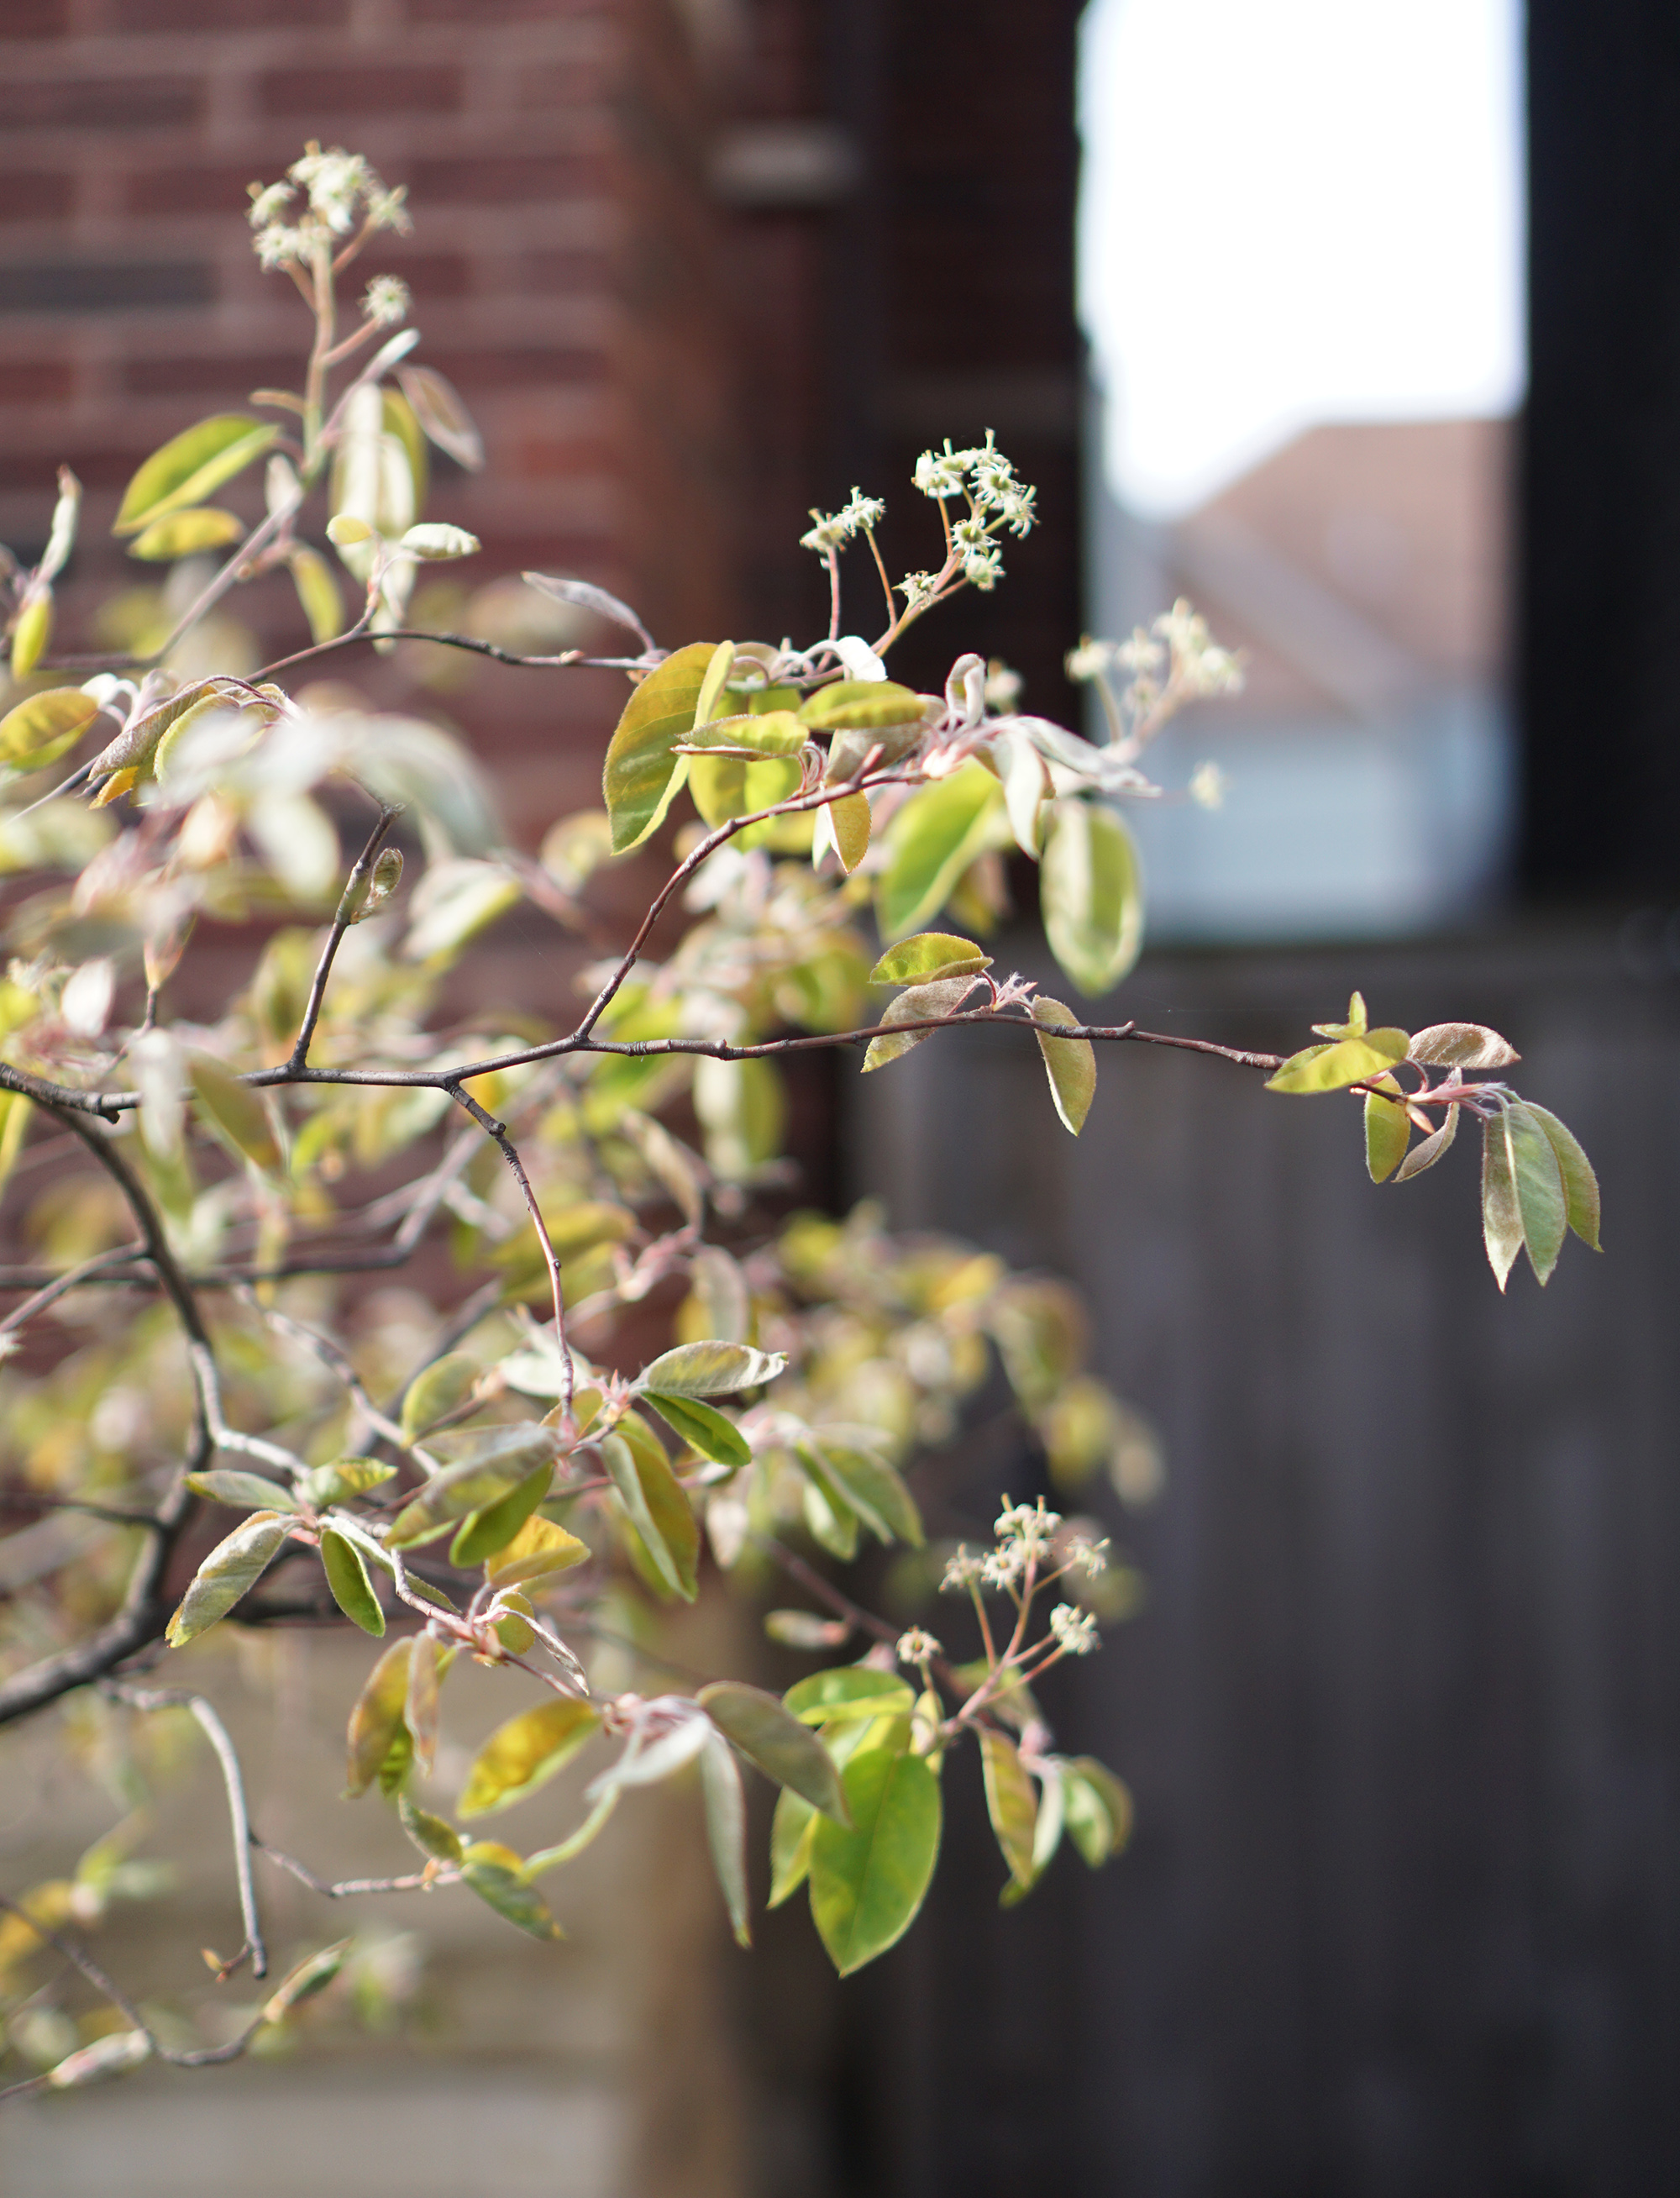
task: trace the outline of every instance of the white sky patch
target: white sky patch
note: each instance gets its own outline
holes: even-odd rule
[[[1497,416],[1520,403],[1525,381],[1520,0],[1094,0],[1084,25],[1081,96],[1085,160],[1079,247],[1082,312],[1108,404],[1107,477],[1126,504],[1154,517],[1189,509],[1297,432],[1320,421]]]

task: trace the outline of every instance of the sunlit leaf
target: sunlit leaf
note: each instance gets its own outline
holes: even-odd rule
[[[552,599],[582,608],[610,622],[617,624],[635,633],[647,649],[654,646],[646,627],[632,608],[602,588],[579,579],[549,576],[528,571],[520,575],[526,584]]]
[[[395,1477],[397,1468],[366,1457],[345,1457],[311,1469],[302,1486],[308,1500],[317,1510],[346,1502]]]
[[[1409,1180],[1433,1166],[1450,1146],[1456,1134],[1462,1108],[1451,1105],[1445,1110],[1445,1117],[1439,1127],[1426,1137],[1407,1154],[1398,1167],[1396,1180],[1401,1182]]]
[[[512,1539],[497,1551],[487,1563],[487,1579],[492,1588],[500,1589],[526,1584],[571,1568],[590,1559],[589,1546],[574,1534],[549,1519],[533,1515],[527,1519]]]
[[[739,1343],[709,1340],[683,1345],[661,1355],[643,1369],[634,1385],[637,1390],[655,1391],[666,1397],[698,1398],[731,1393],[769,1382],[786,1369],[786,1354],[764,1352]]]
[[[51,2090],[80,2088],[140,2066],[153,2056],[153,2040],[143,2029],[126,2029],[107,2033],[58,2061],[47,2073],[46,2081]]]
[[[1563,1123],[1548,1110],[1532,1102],[1524,1102],[1526,1114],[1539,1125],[1553,1147],[1564,1186],[1567,1225],[1594,1250],[1600,1249],[1601,1199],[1596,1177],[1584,1149]]]
[[[772,1817],[770,1846],[771,1881],[767,1904],[771,1910],[783,1904],[808,1876],[811,1846],[820,1813],[789,1788],[780,1794]]]
[[[686,773],[686,759],[673,755],[672,747],[692,731],[696,704],[714,653],[714,644],[698,642],[677,651],[642,680],[631,697],[609,742],[603,770],[603,801],[612,823],[613,853],[621,853],[639,844],[657,828]]]
[[[1427,1065],[1480,1069],[1489,1069],[1510,1066],[1521,1057],[1500,1034],[1485,1026],[1471,1023],[1445,1023],[1427,1027],[1410,1036],[1408,1051],[1410,1059]]]
[[[210,417],[172,439],[141,465],[126,488],[112,532],[119,536],[134,533],[165,515],[199,503],[262,455],[279,436],[279,426],[242,415],[232,414]]]
[[[821,1938],[840,1974],[850,1974],[895,1944],[913,1921],[924,1899],[938,1856],[941,1828],[941,1798],[938,1779],[921,1757],[872,1747],[854,1756],[846,1767],[843,1782],[853,1825],[849,1830],[826,1816],[817,1818],[810,1852],[811,1908]]]
[[[555,1941],[565,1936],[542,1895],[523,1880],[523,1858],[497,1842],[476,1841],[464,1848],[462,1867],[462,1881],[505,1920],[541,1941]]]
[[[469,1396],[481,1370],[477,1361],[465,1353],[450,1352],[433,1360],[414,1378],[404,1395],[400,1420],[403,1434],[410,1438],[419,1436],[438,1422],[449,1417]]]
[[[918,1509],[900,1474],[863,1439],[849,1440],[837,1429],[817,1429],[797,1446],[800,1460],[824,1487],[838,1493],[881,1543],[898,1540],[919,1547],[925,1538]]]
[[[41,769],[59,759],[81,739],[100,714],[100,704],[77,687],[46,689],[26,698],[0,718],[0,763],[19,770]]]
[[[198,1495],[220,1503],[249,1510],[264,1509],[277,1512],[296,1512],[299,1505],[291,1490],[263,1476],[236,1469],[216,1468],[188,1475],[188,1486]]]
[[[737,1468],[750,1463],[752,1453],[747,1442],[730,1421],[712,1406],[696,1398],[671,1395],[649,1389],[643,1392],[647,1402],[691,1450],[712,1462]]]
[[[1096,1082],[1096,1052],[1090,1040],[1058,1038],[1042,1034],[1038,1038],[1056,1110],[1065,1127],[1076,1137],[1081,1130],[1095,1096]],[[1079,1019],[1061,1002],[1040,994],[1030,1003],[1034,1022],[1053,1027],[1077,1025]]]
[[[350,1539],[334,1529],[325,1528],[321,1536],[320,1554],[329,1589],[338,1606],[362,1631],[375,1637],[382,1637],[386,1631],[385,1614],[371,1586],[362,1553]]]
[[[560,1445],[554,1431],[539,1424],[494,1428],[474,1439],[470,1454],[437,1474],[397,1516],[387,1536],[387,1545],[398,1550],[416,1546],[444,1532],[451,1522],[498,1502],[536,1469],[558,1455]]]
[[[171,1646],[179,1648],[224,1616],[253,1586],[288,1538],[291,1522],[287,1516],[264,1510],[254,1514],[226,1538],[204,1560],[170,1621],[166,1637]]]
[[[1516,1102],[1505,1108],[1503,1119],[1523,1235],[1533,1271],[1542,1286],[1549,1280],[1561,1248],[1567,1226],[1567,1195],[1557,1152],[1545,1129],[1526,1102]]]
[[[528,1797],[559,1771],[601,1727],[600,1712],[586,1701],[557,1698],[507,1721],[494,1732],[474,1759],[456,1812],[465,1820],[496,1812]]]
[[[1140,864],[1130,831],[1112,808],[1094,801],[1067,799],[1046,806],[1041,863],[1041,905],[1046,936],[1059,964],[1086,997],[1101,997],[1132,968],[1142,947],[1143,915]]]
[[[892,939],[914,930],[938,911],[977,854],[997,843],[998,819],[1008,830],[1002,787],[980,763],[972,761],[949,777],[919,788],[894,814],[881,835],[886,860],[877,884],[876,913],[882,935]]]
[[[521,887],[499,862],[460,858],[431,864],[409,900],[409,928],[401,950],[407,959],[423,962],[451,957],[521,900]]]
[[[167,561],[186,555],[223,549],[241,539],[246,531],[242,521],[232,512],[212,507],[175,510],[148,524],[128,548],[128,555],[144,561]]]
[[[348,1729],[348,1770],[345,1798],[356,1798],[366,1792],[376,1779],[400,1738],[408,1741],[403,1717],[413,1643],[412,1636],[398,1641],[379,1658],[352,1710]]]
[[[1308,1047],[1291,1057],[1268,1081],[1267,1089],[1295,1095],[1318,1093],[1340,1089],[1390,1073],[1395,1062],[1405,1057],[1406,1033],[1398,1030],[1378,1029],[1360,1037]]]
[[[899,941],[880,957],[870,972],[869,983],[917,986],[939,980],[976,974],[991,966],[991,957],[974,942],[951,933],[921,933]]]
[[[743,1683],[718,1682],[700,1689],[695,1697],[714,1724],[753,1764],[768,1776],[797,1794],[818,1810],[846,1823],[847,1814],[841,1782],[832,1759],[820,1740],[774,1695]]]
[[[820,1724],[833,1719],[872,1718],[883,1715],[909,1714],[914,1705],[914,1692],[901,1678],[866,1666],[847,1666],[817,1672],[797,1683],[782,1697],[784,1707],[801,1723]]]
[[[876,731],[899,725],[914,725],[919,730],[926,714],[927,702],[923,695],[890,681],[846,680],[816,689],[799,707],[799,714],[808,729],[822,731],[840,730]]]
[[[1366,1095],[1364,1105],[1364,1131],[1368,1170],[1372,1182],[1381,1183],[1394,1172],[1405,1155],[1410,1135],[1410,1122],[1404,1104],[1373,1091]]]
[[[848,875],[856,871],[868,852],[872,831],[872,813],[867,795],[861,791],[824,804],[818,814],[818,830],[825,832],[838,857],[843,871]]]
[[[628,1788],[662,1782],[691,1763],[716,1734],[704,1713],[671,1698],[664,1698],[678,1713],[654,1739],[638,1732],[617,1761],[590,1782],[584,1793],[593,1801]]]
[[[287,560],[299,603],[310,629],[311,642],[317,645],[338,637],[345,625],[344,606],[339,584],[331,567],[316,550],[299,544],[288,551]]]
[[[27,594],[12,626],[10,666],[12,677],[16,682],[27,677],[44,654],[51,637],[55,615],[54,596],[50,587],[38,585]]]
[[[603,1463],[628,1516],[661,1579],[673,1594],[692,1602],[696,1592],[700,1539],[699,1526],[691,1507],[659,1444],[650,1440],[633,1443],[622,1432],[606,1437],[601,1446]]]
[[[715,1732],[708,1736],[700,1758],[709,1846],[736,1943],[745,1949],[752,1945],[746,1866],[746,1808],[739,1769],[728,1742]]]
[[[497,1503],[468,1515],[457,1532],[450,1550],[450,1563],[463,1569],[482,1563],[508,1547],[548,1494],[552,1478],[552,1462],[546,1459]]]
[[[980,1737],[987,1809],[998,1846],[1014,1881],[1023,1887],[1030,1886],[1035,1873],[1033,1853],[1038,1804],[1032,1779],[1021,1764],[1018,1749],[1007,1736],[991,1727],[981,1727]]]
[[[398,369],[397,379],[416,420],[428,439],[467,470],[478,471],[485,464],[482,439],[464,404],[447,378],[429,367],[405,363]]]

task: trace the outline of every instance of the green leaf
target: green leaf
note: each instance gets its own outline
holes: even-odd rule
[[[1067,1130],[1077,1136],[1082,1128],[1095,1096],[1096,1079],[1095,1048],[1089,1040],[1051,1038],[1040,1034],[1038,1040],[1057,1113]],[[1062,1003],[1041,994],[1030,1003],[1034,1022],[1053,1027],[1074,1025],[1080,1020]]]
[[[923,1759],[907,1753],[872,1747],[852,1757],[843,1776],[853,1828],[847,1829],[827,1817],[817,1818],[809,1857],[811,1907],[817,1930],[840,1974],[850,1974],[895,1944],[913,1921],[923,1900],[937,1859],[941,1830],[941,1796],[938,1780]]]
[[[1532,1269],[1543,1287],[1554,1270],[1567,1228],[1567,1197],[1558,1154],[1545,1129],[1526,1102],[1515,1102],[1504,1109],[1504,1125],[1524,1236]]]
[[[1591,1249],[1600,1251],[1601,1197],[1596,1174],[1582,1147],[1561,1121],[1546,1109],[1531,1102],[1523,1102],[1527,1114],[1538,1124],[1550,1142],[1558,1164],[1564,1189],[1567,1224]]]
[[[1509,1273],[1523,1244],[1523,1227],[1509,1143],[1502,1119],[1497,1115],[1484,1120],[1482,1204],[1485,1246],[1502,1293],[1506,1288]]]
[[[828,1494],[831,1486],[882,1544],[898,1540],[921,1547],[925,1538],[918,1509],[899,1473],[863,1442],[845,1440],[835,1430],[818,1429],[797,1445],[799,1457]]]
[[[413,1438],[453,1413],[471,1393],[480,1370],[477,1361],[464,1353],[450,1352],[433,1361],[414,1378],[403,1398],[400,1424],[404,1438]]]
[[[601,1713],[587,1702],[558,1698],[506,1721],[491,1736],[473,1762],[456,1812],[465,1819],[491,1814],[527,1798],[559,1771],[601,1727]]]
[[[201,1566],[169,1623],[166,1637],[171,1647],[181,1647],[223,1618],[252,1587],[288,1538],[291,1520],[271,1511],[259,1511],[251,1516],[213,1549]]]
[[[716,1409],[699,1400],[648,1390],[642,1392],[646,1401],[690,1448],[712,1462],[738,1468],[751,1462],[751,1448],[733,1423]]]
[[[1365,1036],[1369,1026],[1368,1009],[1362,992],[1356,989],[1350,996],[1346,1020],[1340,1024],[1328,1023],[1312,1026],[1317,1035],[1328,1040],[1339,1040]]]
[[[340,1609],[366,1633],[381,1638],[386,1631],[386,1616],[369,1581],[362,1554],[353,1543],[334,1529],[323,1529],[319,1550],[329,1589]]]
[[[282,1166],[282,1155],[263,1095],[243,1084],[222,1063],[203,1052],[193,1051],[187,1057],[188,1073],[202,1114],[235,1154],[264,1172],[274,1173]]]
[[[346,1502],[395,1477],[397,1468],[363,1457],[345,1457],[311,1469],[302,1485],[307,1501],[317,1510]]]
[[[459,1864],[463,1855],[463,1841],[445,1819],[416,1806],[406,1794],[398,1796],[398,1809],[402,1828],[417,1848],[428,1858],[449,1864]]]
[[[976,974],[991,966],[991,958],[973,942],[956,934],[936,932],[919,933],[899,941],[880,957],[867,980],[870,984],[918,985],[945,978]]]
[[[218,1503],[248,1510],[262,1509],[276,1512],[296,1512],[300,1507],[292,1490],[256,1474],[226,1468],[212,1468],[188,1475],[188,1485],[195,1494]]]
[[[14,681],[22,680],[32,672],[47,648],[54,626],[55,604],[51,587],[38,585],[26,595],[12,628],[10,668]]]
[[[857,1513],[824,1473],[813,1469],[809,1461],[805,1461],[807,1468],[807,1482],[802,1492],[802,1510],[807,1529],[821,1547],[844,1563],[851,1563],[857,1555],[859,1524]]]
[[[401,1745],[406,1754],[408,1737],[403,1718],[414,1637],[398,1641],[377,1660],[352,1711],[348,1728],[348,1766],[346,1798],[356,1798],[366,1792],[380,1775],[393,1749]]]
[[[645,1368],[632,1386],[635,1392],[656,1392],[666,1397],[700,1398],[731,1393],[764,1384],[781,1374],[788,1365],[785,1353],[767,1353],[741,1344],[715,1339],[694,1342],[666,1352]]]
[[[996,1838],[1013,1881],[1024,1888],[1030,1886],[1035,1875],[1034,1848],[1038,1804],[1032,1779],[1020,1763],[1018,1749],[1007,1736],[991,1727],[981,1727],[980,1736],[987,1808]]]
[[[744,1949],[752,1945],[746,1864],[746,1808],[740,1772],[728,1741],[714,1732],[707,1736],[700,1758],[709,1846],[736,1943]]]
[[[100,713],[99,704],[78,688],[45,689],[29,697],[0,717],[0,762],[18,771],[44,768],[64,754],[81,739]]]
[[[337,637],[344,627],[344,608],[338,582],[331,567],[316,550],[299,544],[288,551],[287,560],[299,601],[309,627],[312,643],[317,645]]]
[[[699,1689],[696,1698],[713,1723],[757,1768],[819,1811],[844,1823],[848,1821],[843,1788],[833,1759],[821,1741],[774,1695],[743,1683],[719,1682]]]
[[[1032,1890],[1059,1849],[1065,1826],[1065,1784],[1061,1765],[1053,1758],[1037,1765],[1039,1788],[1028,1876],[1023,1881],[1011,1878],[1000,1896],[1000,1906],[1009,1908],[1016,1905]]]
[[[1123,1849],[1129,1836],[1133,1810],[1129,1793],[1122,1782],[1095,1759],[1084,1757],[1059,1763],[1063,1780],[1066,1826],[1086,1864],[1097,1869]]]
[[[147,561],[166,561],[192,554],[221,550],[241,539],[246,531],[242,521],[233,512],[212,507],[174,511],[151,522],[128,547],[130,556]]]
[[[416,422],[427,438],[467,470],[480,471],[485,463],[482,440],[468,411],[451,384],[441,374],[430,368],[405,363],[398,369],[398,379]]]
[[[785,1902],[809,1875],[811,1849],[820,1813],[789,1788],[779,1795],[772,1817],[770,1844],[771,1881],[767,1905],[773,1910]]]
[[[1468,1023],[1445,1023],[1428,1027],[1410,1036],[1408,1056],[1416,1061],[1430,1065],[1481,1069],[1497,1068],[1515,1064],[1521,1057],[1504,1038],[1486,1026]]]
[[[1131,834],[1114,811],[1101,802],[1067,799],[1046,806],[1041,869],[1041,906],[1046,936],[1059,964],[1086,997],[1101,997],[1128,974],[1141,951],[1144,930],[1140,864]]]
[[[691,720],[691,733],[705,728],[716,715],[726,682],[734,666],[735,650],[732,641],[719,642],[712,651],[696,700]]]
[[[660,1577],[672,1593],[691,1602],[696,1595],[700,1536],[697,1521],[660,1444],[650,1439],[633,1442],[621,1432],[605,1437],[601,1445],[602,1458],[626,1514]],[[649,1398],[658,1409],[664,1399]]]
[[[412,1742],[415,1761],[427,1776],[433,1769],[439,1730],[439,1692],[444,1670],[435,1641],[424,1631],[413,1637],[402,1718]]]
[[[1266,1088],[1288,1094],[1313,1094],[1340,1089],[1390,1073],[1395,1062],[1404,1058],[1408,1034],[1396,1029],[1379,1029],[1364,1036],[1306,1048],[1290,1058],[1269,1080]]]
[[[1410,1136],[1410,1121],[1404,1105],[1373,1091],[1367,1094],[1364,1104],[1364,1129],[1368,1170],[1372,1182],[1381,1183],[1394,1172],[1405,1155]]]
[[[210,417],[172,439],[142,464],[129,483],[112,530],[118,536],[134,534],[166,515],[199,503],[262,455],[278,437],[279,427],[244,415],[230,414]]]
[[[292,2009],[324,1990],[338,1975],[356,1940],[348,1936],[299,1962],[288,1974],[262,2007],[262,2021],[271,2024],[282,2021]]]
[[[552,1477],[552,1463],[546,1460],[498,1502],[468,1515],[456,1534],[450,1550],[450,1563],[464,1569],[485,1561],[509,1545],[549,1492]]]
[[[619,854],[641,843],[657,828],[686,773],[686,759],[672,755],[673,744],[685,740],[692,730],[700,695],[716,650],[713,644],[697,642],[675,652],[641,682],[629,701],[609,742],[603,770],[603,800],[613,826],[613,852]]]
[[[909,1715],[914,1706],[914,1692],[901,1678],[866,1666],[853,1665],[818,1672],[795,1683],[782,1697],[783,1705],[800,1723],[820,1725],[834,1719],[873,1718],[883,1715]]]
[[[867,794],[859,791],[826,803],[819,813],[819,823],[826,819],[827,834],[834,848],[844,872],[848,875],[855,872],[869,850],[873,826],[873,817]]]
[[[551,1462],[561,1447],[554,1431],[539,1424],[493,1429],[476,1439],[473,1453],[437,1474],[395,1519],[387,1538],[387,1546],[399,1550],[418,1545],[445,1532],[451,1522],[497,1503],[527,1477],[539,1463]]]
[[[871,1073],[907,1054],[933,1033],[929,1030],[896,1031],[895,1026],[952,1015],[960,1010],[974,989],[975,980],[971,974],[916,985],[898,994],[884,1009],[878,1028],[881,1034],[872,1038],[865,1052],[862,1073]]]
[[[542,1895],[523,1880],[523,1858],[498,1842],[476,1841],[464,1848],[462,1867],[462,1881],[505,1920],[541,1941],[555,1941],[565,1936]]]
[[[842,681],[816,689],[799,707],[799,716],[806,727],[817,731],[850,730],[869,731],[911,724],[920,727],[926,713],[926,700],[920,694],[890,681]]]
[[[981,764],[972,760],[950,776],[918,789],[893,815],[881,835],[886,860],[877,886],[876,914],[882,935],[892,939],[916,930],[942,906],[974,858],[997,842],[999,818],[1007,830],[1002,786]]]

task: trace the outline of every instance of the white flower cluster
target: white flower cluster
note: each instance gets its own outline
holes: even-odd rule
[[[251,185],[250,223],[256,233],[253,242],[260,263],[266,270],[310,261],[319,248],[351,234],[359,221],[370,229],[406,231],[412,224],[404,206],[405,190],[387,189],[363,157],[336,148],[325,152],[313,141],[282,183]],[[299,192],[307,202],[294,221],[289,217]]]
[[[1005,526],[1019,538],[1025,538],[1035,522],[1036,490],[1018,479],[1010,461],[996,448],[992,430],[987,430],[984,445],[958,451],[946,439],[942,451],[925,451],[918,459],[911,478],[917,491],[939,502],[962,496],[968,502],[968,516],[952,527],[953,543],[962,555],[964,579],[983,591],[989,591],[1003,574],[1002,559],[991,538]],[[901,585],[912,608],[932,590],[918,586],[927,576],[910,574]]]
[[[1102,1645],[1095,1614],[1064,1602],[1057,1605],[1051,1611],[1049,1622],[1051,1634],[1066,1654],[1082,1655],[1091,1653]]]
[[[810,514],[816,524],[800,538],[800,545],[823,555],[841,548],[859,532],[871,532],[885,515],[886,505],[882,499],[867,497],[854,486],[850,501],[840,512],[828,515],[813,508]]]
[[[363,297],[362,309],[364,319],[376,326],[392,326],[403,321],[410,310],[411,297],[408,286],[399,276],[387,274],[375,276],[368,284]]]
[[[901,1636],[897,1644],[897,1654],[900,1661],[909,1665],[918,1666],[942,1654],[941,1644],[939,1640],[918,1626],[914,1626]]]

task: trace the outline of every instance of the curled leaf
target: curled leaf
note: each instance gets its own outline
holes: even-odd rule
[[[1056,1038],[1041,1033],[1038,1039],[1058,1116],[1070,1132],[1077,1136],[1084,1125],[1095,1095],[1096,1081],[1096,1052],[1090,1041],[1080,1038]],[[1079,1019],[1061,1002],[1040,994],[1030,1004],[1034,1022],[1051,1027],[1076,1025]]]
[[[166,515],[199,503],[264,452],[279,435],[278,425],[233,413],[208,418],[171,439],[142,465],[128,484],[112,530],[118,536],[134,534]]]
[[[966,974],[911,986],[888,1003],[881,1018],[880,1035],[871,1039],[865,1054],[862,1073],[870,1073],[903,1056],[933,1033],[928,1030],[898,1030],[895,1026],[950,1016],[960,1009],[975,986],[976,977]]]
[[[1516,1063],[1521,1057],[1504,1038],[1490,1028],[1473,1023],[1452,1022],[1429,1026],[1410,1036],[1407,1057],[1426,1065],[1481,1069],[1504,1067]]]
[[[709,1846],[736,1943],[745,1949],[752,1945],[746,1862],[746,1808],[740,1773],[728,1742],[717,1733],[709,1734],[700,1757]]]
[[[278,2022],[294,2009],[324,1990],[337,1976],[355,1942],[353,1937],[347,1937],[297,1963],[262,2007],[262,2019],[268,2023]]]
[[[248,1510],[262,1509],[276,1512],[295,1512],[299,1505],[290,1489],[256,1474],[226,1468],[212,1468],[188,1476],[188,1484],[195,1493],[214,1502]]]
[[[352,1709],[348,1727],[348,1766],[346,1798],[356,1798],[365,1793],[379,1776],[393,1749],[408,1740],[403,1717],[414,1637],[398,1640],[380,1657]]]
[[[709,1340],[681,1346],[661,1355],[643,1369],[634,1386],[638,1391],[657,1392],[665,1396],[697,1398],[730,1393],[764,1384],[781,1375],[787,1364],[786,1354],[764,1352],[740,1343]]]
[[[1364,1129],[1368,1170],[1372,1182],[1381,1183],[1394,1172],[1405,1155],[1410,1133],[1410,1122],[1404,1104],[1375,1092],[1367,1093],[1364,1104]]]
[[[509,1719],[496,1730],[474,1759],[456,1811],[465,1819],[496,1812],[528,1797],[555,1775],[601,1727],[601,1714],[588,1702],[558,1698]]]
[[[505,1920],[541,1941],[558,1940],[564,1935],[543,1896],[524,1881],[522,1858],[498,1842],[477,1841],[464,1848],[462,1866],[462,1881]]]
[[[363,1555],[354,1543],[335,1529],[325,1528],[321,1536],[320,1554],[329,1589],[339,1608],[363,1631],[375,1637],[382,1637],[386,1631],[386,1615],[371,1585]]]
[[[291,1520],[270,1510],[255,1513],[219,1544],[203,1561],[169,1623],[166,1637],[170,1646],[178,1648],[215,1624],[231,1609],[255,1583],[289,1534]]]

